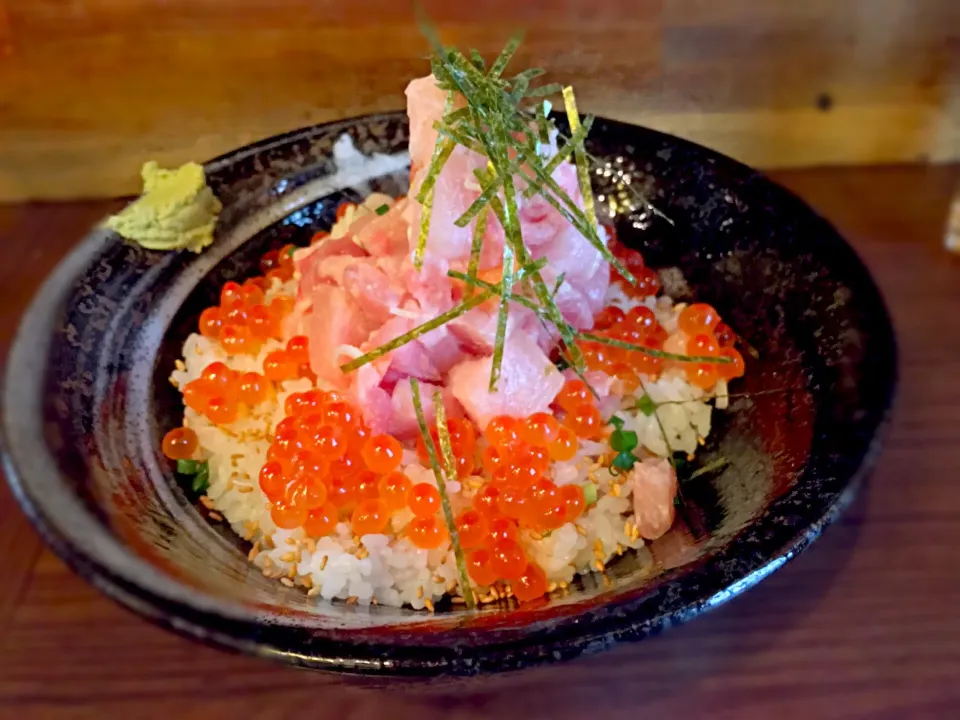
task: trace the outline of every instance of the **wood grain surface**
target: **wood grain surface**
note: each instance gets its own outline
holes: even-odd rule
[[[754,165],[773,167],[959,159],[960,155],[960,1],[948,0],[478,0],[465,2],[423,1],[448,41],[494,54],[513,31],[525,28],[528,36],[516,66],[546,66],[554,80],[576,85],[582,110],[637,122],[694,139]],[[274,133],[340,117],[402,107],[405,82],[426,72],[426,46],[413,21],[412,3],[361,0],[0,0],[0,199],[107,197],[139,191],[138,167],[148,158],[171,164],[204,159]]]
[[[651,640],[566,664],[427,694],[346,687],[335,678],[288,669],[202,647],[155,628],[111,603],[64,568],[41,544],[0,482],[0,718],[289,718],[484,719],[506,717],[609,720],[651,718],[768,719],[955,718],[960,701],[960,577],[956,555],[960,540],[960,442],[960,261],[940,247],[950,195],[960,187],[960,167],[793,171],[774,175],[834,221],[865,258],[887,296],[899,334],[902,357],[902,384],[894,424],[874,478],[844,517],[806,553],[757,588],[711,614]],[[0,348],[5,355],[19,315],[42,278],[94,220],[117,207],[116,202],[0,205]]]

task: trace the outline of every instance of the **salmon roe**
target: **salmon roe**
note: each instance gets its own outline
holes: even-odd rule
[[[493,584],[497,581],[498,577],[491,565],[491,560],[492,556],[490,550],[485,548],[481,548],[467,552],[465,557],[468,574],[474,582],[481,586],[488,586]]]
[[[359,536],[382,533],[386,528],[389,521],[389,512],[384,502],[378,499],[366,499],[359,502],[351,517],[351,527],[354,533]]]
[[[523,603],[532,601],[542,597],[546,593],[547,587],[546,575],[540,567],[533,563],[529,563],[526,567],[511,585],[515,596],[519,602]]]
[[[162,441],[162,451],[167,458],[174,460],[189,459],[193,457],[198,448],[198,441],[196,433],[190,428],[182,427],[171,429],[165,436]]]
[[[376,473],[387,474],[397,469],[401,463],[403,449],[401,443],[391,435],[377,435],[367,439],[362,447],[361,453],[367,467]]]
[[[419,548],[428,550],[438,548],[449,536],[446,526],[434,515],[423,517],[415,517],[407,526],[406,533],[412,543]]]
[[[408,507],[415,515],[423,517],[435,515],[440,507],[440,497],[438,489],[434,486],[428,483],[417,483],[411,487],[408,493]]]

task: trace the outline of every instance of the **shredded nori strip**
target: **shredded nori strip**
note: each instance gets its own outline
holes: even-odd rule
[[[438,452],[428,427],[423,409],[419,381],[415,378],[410,378],[413,403],[420,431],[437,484],[446,525],[451,539],[461,587],[461,591],[469,609],[474,609],[476,605],[467,571],[464,557],[450,503],[443,472],[438,459]],[[437,431],[449,478],[456,479],[455,462],[452,457],[452,451],[443,403],[442,392],[438,391],[434,396],[434,408],[437,421]]]

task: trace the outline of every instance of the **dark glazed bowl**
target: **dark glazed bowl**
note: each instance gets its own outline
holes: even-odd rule
[[[885,306],[865,267],[833,228],[792,195],[736,162],[679,139],[612,121],[597,121],[590,151],[609,163],[594,174],[602,205],[615,198],[622,212],[614,218],[622,241],[642,249],[650,266],[681,270],[665,276],[676,294],[713,303],[756,352],[739,387],[730,412],[719,414],[703,460],[722,456],[731,462],[724,470],[686,483],[677,524],[665,538],[610,565],[606,578],[591,577],[540,604],[516,608],[488,606],[478,613],[442,606],[434,616],[398,609],[309,602],[303,594],[268,581],[246,563],[244,544],[221,525],[209,522],[189,490],[180,486],[159,451],[160,438],[180,417],[179,396],[166,380],[183,341],[224,281],[251,273],[263,251],[290,242],[305,243],[315,230],[330,226],[337,203],[378,190],[397,195],[406,189],[406,121],[401,115],[385,115],[320,126],[273,138],[208,163],[208,177],[225,205],[215,245],[202,254],[144,252],[99,229],[86,238],[47,281],[24,319],[7,366],[3,418],[4,467],[16,496],[50,546],[79,573],[116,600],[168,628],[213,644],[312,668],[385,676],[473,675],[560,660],[646,636],[712,608],[749,588],[805,548],[846,505],[877,456],[880,432],[888,417],[896,376],[895,342]],[[381,153],[377,169],[360,171],[332,158],[333,142],[347,132],[364,154]],[[625,173],[632,187],[644,188],[667,218],[631,210]]]

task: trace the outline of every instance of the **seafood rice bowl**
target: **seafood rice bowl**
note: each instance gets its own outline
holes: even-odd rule
[[[746,372],[736,334],[709,305],[676,303],[662,291],[660,275],[596,220],[593,197],[571,150],[553,127],[538,135],[537,149],[491,187],[493,162],[474,141],[448,142],[448,120],[466,103],[432,75],[409,84],[411,191],[401,198],[373,193],[361,203],[340,205],[335,224],[304,247],[287,246],[263,255],[260,275],[223,285],[219,304],[204,310],[169,378],[185,402],[182,423],[165,434],[162,449],[214,520],[226,523],[249,544],[249,560],[266,576],[321,602],[392,605],[431,610],[441,603],[470,605],[508,599],[532,603],[657,538],[671,529],[678,490],[675,458],[692,461],[711,430],[711,414],[727,408],[728,386]],[[353,152],[346,136],[335,152]]]

